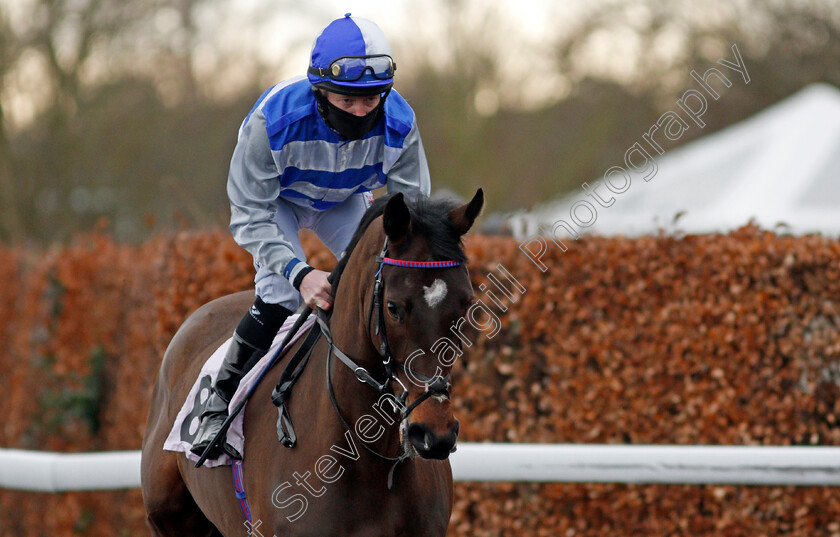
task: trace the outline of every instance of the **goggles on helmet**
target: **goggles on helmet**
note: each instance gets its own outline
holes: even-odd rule
[[[326,68],[309,67],[308,72],[321,77],[326,77],[339,82],[353,82],[362,79],[368,72],[374,80],[388,80],[394,77],[396,65],[390,55],[381,54],[379,55],[355,56],[345,56],[336,59]]]

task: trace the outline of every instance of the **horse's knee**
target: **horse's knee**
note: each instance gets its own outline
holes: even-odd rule
[[[218,531],[195,505],[191,497],[185,501],[176,501],[147,503],[147,523],[154,537],[177,537],[188,535],[203,537],[212,537],[220,535]]]
[[[161,531],[157,524],[152,514],[148,514],[146,520],[147,525],[150,530],[152,537],[166,537],[166,534]]]
[[[165,537],[172,534],[165,529],[170,526],[169,521],[173,518],[178,517],[180,513],[195,508],[194,502],[175,465],[166,464],[160,454],[156,454],[154,460],[155,464],[149,464],[148,468],[143,468],[142,488],[143,500],[146,510],[149,524],[155,534]]]
[[[145,505],[147,513],[147,523],[154,537],[173,537],[177,534],[173,531],[173,522],[179,518],[179,509],[175,502],[167,501],[163,498],[156,498],[150,501],[146,501]]]

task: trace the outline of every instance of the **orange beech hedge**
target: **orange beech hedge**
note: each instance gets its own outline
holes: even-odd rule
[[[466,241],[477,296],[497,315],[501,330],[491,338],[486,330],[469,355],[456,365],[455,395],[463,441],[693,444],[840,445],[838,386],[840,375],[840,242],[816,236],[784,237],[748,226],[730,234],[679,237],[589,238],[570,243],[565,253],[551,243],[542,273],[509,238],[473,236]],[[224,294],[252,288],[252,260],[222,231],[157,236],[138,246],[127,246],[100,235],[81,236],[74,245],[43,250],[0,248],[0,366],[5,387],[0,403],[0,446],[65,451],[139,449],[156,369],[167,343],[184,318],[199,305]],[[840,501],[836,489],[811,487],[696,486],[592,484],[458,484],[450,536],[503,536],[840,535]],[[0,536],[76,535],[111,536],[146,535],[140,491],[46,494],[3,491],[0,495]],[[335,261],[317,240],[303,236],[312,264],[328,270]],[[487,277],[491,273],[511,291],[512,281],[503,277],[499,264],[526,290],[513,293],[515,304]],[[487,290],[508,310],[502,313]]]

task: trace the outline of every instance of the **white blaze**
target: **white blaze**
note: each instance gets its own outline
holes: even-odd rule
[[[431,286],[423,286],[425,300],[428,305],[433,308],[437,306],[445,297],[447,293],[447,287],[445,282],[440,279],[436,279]]]

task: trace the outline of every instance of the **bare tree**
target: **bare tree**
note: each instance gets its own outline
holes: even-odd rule
[[[29,23],[19,33],[22,47],[39,52],[45,62],[48,81],[54,94],[52,119],[59,123],[65,122],[78,108],[83,91],[83,71],[96,47],[107,43],[133,24],[148,17],[159,4],[156,0],[149,1],[135,0],[35,0],[30,7],[31,15],[28,19]]]
[[[558,69],[576,83],[595,75],[586,55],[593,42],[606,36],[617,36],[612,39],[613,48],[624,53],[623,60],[633,63],[633,75],[620,81],[638,94],[654,95],[661,101],[671,101],[684,87],[692,69],[700,69],[728,53],[732,43],[737,44],[756,82],[748,88],[731,88],[735,92],[750,92],[749,103],[734,97],[736,107],[747,105],[747,112],[751,113],[794,92],[810,82],[822,81],[840,85],[840,74],[835,67],[840,61],[840,0],[745,0],[741,2],[710,0],[700,4],[694,0],[676,0],[665,2],[654,0],[614,0],[596,3],[573,31],[558,37],[555,48]]]

